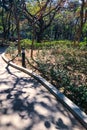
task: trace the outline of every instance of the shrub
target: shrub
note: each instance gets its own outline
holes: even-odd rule
[[[82,108],[85,112],[87,112],[87,86],[78,86],[70,85],[72,86],[68,86],[67,89],[69,91],[66,95],[76,104]],[[84,110],[84,109],[85,109],[86,110]]]
[[[65,88],[64,89],[64,93],[66,90],[66,85],[67,87],[70,83],[70,80],[67,74],[67,71],[66,71],[61,68],[61,69],[55,66],[50,69],[50,73],[51,79],[56,81],[58,86],[61,87]]]
[[[36,43],[38,42],[34,41],[34,49],[39,49],[37,48],[42,49],[43,47],[47,48],[51,48],[52,46],[56,46],[60,44],[67,45],[73,44],[71,43],[73,42],[66,40],[61,40],[59,41],[53,41],[49,42],[51,41],[46,42],[48,41],[44,42],[44,41],[41,43]],[[24,39],[22,40],[21,41],[21,46],[27,48],[29,48],[31,46],[32,42],[32,40],[28,39]]]
[[[14,54],[15,50],[16,50],[15,43],[14,42],[10,42],[10,46],[7,48],[6,53],[10,53],[10,55]]]
[[[79,46],[80,44],[80,49],[84,49],[82,50],[87,49],[87,41],[83,41],[85,42],[80,42]],[[86,39],[87,39],[87,38],[86,37]]]
[[[31,45],[32,41],[29,39],[24,39],[20,41],[21,45],[21,47],[29,48]]]

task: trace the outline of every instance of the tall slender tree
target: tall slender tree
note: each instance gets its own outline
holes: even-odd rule
[[[22,53],[21,52],[20,38],[20,22],[19,24],[20,20],[19,16],[20,16],[18,8],[18,2],[20,1],[16,0],[13,0],[13,11],[16,23],[16,27],[18,39],[18,54]]]
[[[75,38],[75,42],[76,40],[79,44],[81,38],[82,30],[87,20],[87,0],[81,0],[81,5],[79,15],[79,25],[76,31]]]

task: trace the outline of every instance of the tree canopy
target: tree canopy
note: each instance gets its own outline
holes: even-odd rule
[[[82,1],[76,0],[73,1],[71,0],[30,0],[0,0],[0,15],[1,13],[0,20],[0,27],[3,33],[3,37],[4,39],[8,39],[12,37],[17,37],[17,40],[18,38],[20,42],[20,34],[22,38],[27,36],[30,38],[32,38],[34,34],[35,41],[36,39],[38,43],[45,39],[45,36],[48,40],[52,35],[52,38],[57,39],[65,39],[67,38],[71,40],[74,39],[79,42],[82,38],[81,38],[83,31],[84,26],[86,25],[87,19],[87,1],[85,0],[80,0]],[[25,28],[25,36],[24,33],[24,26]],[[77,32],[79,32],[78,34],[77,36]]]

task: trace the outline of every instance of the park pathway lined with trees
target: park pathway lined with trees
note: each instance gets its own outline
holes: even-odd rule
[[[4,51],[5,50],[0,48],[0,130],[45,130],[49,129],[50,130],[54,130],[58,129],[65,130],[85,130],[85,129],[75,118],[57,99],[43,86],[37,81],[28,75],[24,73],[9,66],[2,60],[1,55]]]

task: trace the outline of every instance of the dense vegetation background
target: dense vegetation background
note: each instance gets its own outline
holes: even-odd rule
[[[37,42],[41,42],[44,40],[48,41],[49,40],[65,40],[65,39],[79,42],[82,41],[87,42],[87,1],[85,0],[80,1],[78,0],[54,0],[56,1],[48,0],[4,0],[0,0],[0,34],[2,39],[3,37],[3,40],[15,40],[19,38],[19,40],[22,39],[26,38],[31,39],[34,37],[34,38]]]

